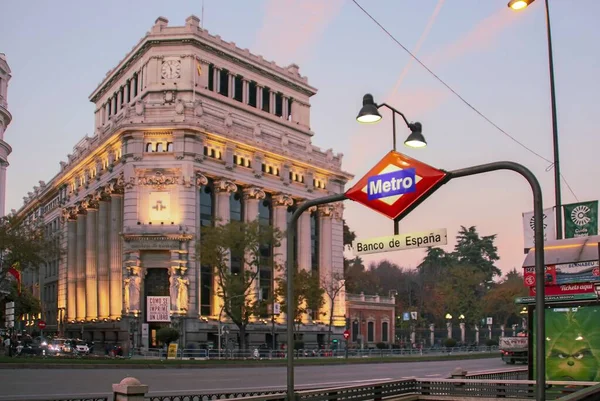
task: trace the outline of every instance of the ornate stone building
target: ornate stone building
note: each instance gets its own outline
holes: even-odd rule
[[[8,83],[11,77],[11,71],[8,65],[5,54],[0,53],[0,217],[4,216],[5,211],[6,179],[6,170],[9,164],[8,161],[8,157],[12,151],[12,148],[4,140],[4,134],[12,119],[12,115],[8,110],[7,97],[8,87]]]
[[[22,217],[44,219],[50,231],[60,232],[66,255],[38,275],[48,329],[101,342],[127,344],[130,337],[135,346],[154,346],[156,329],[167,323],[149,321],[148,297],[169,297],[171,323],[182,330],[184,344],[217,344],[218,320],[227,321],[210,266],[203,265],[195,247],[205,225],[213,224],[213,219],[249,221],[257,220],[285,231],[288,216],[301,201],[344,191],[344,184],[353,177],[341,169],[342,155],[313,146],[310,125],[310,97],[317,93],[295,65],[281,67],[200,28],[199,19],[191,15],[183,26],[171,27],[163,16],[114,69],[110,71],[89,98],[95,105],[95,135],[81,139],[53,179],[30,193],[19,213]],[[313,210],[301,217],[297,234],[297,266],[318,273],[324,286],[343,276],[343,205],[335,204]],[[270,319],[256,319],[248,329],[250,344],[272,343],[274,331],[277,344],[285,339],[284,315],[280,315],[273,326]],[[302,329],[306,344],[318,344],[326,337],[329,300],[314,320],[306,315]],[[273,292],[275,274],[271,266],[261,267],[255,295],[266,300]],[[345,293],[341,291],[334,303],[335,331],[341,333],[345,324]],[[271,250],[281,264],[285,262],[286,242]],[[239,258],[230,258],[233,272],[244,269]],[[234,336],[235,326],[229,325]]]

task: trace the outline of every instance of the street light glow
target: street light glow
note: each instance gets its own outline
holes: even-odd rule
[[[531,4],[535,0],[512,0],[508,3],[508,7],[514,10],[520,10],[525,8]]]

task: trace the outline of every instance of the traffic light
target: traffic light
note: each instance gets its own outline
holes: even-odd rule
[[[338,347],[338,341],[337,339],[333,339],[332,342],[332,349],[337,349]]]

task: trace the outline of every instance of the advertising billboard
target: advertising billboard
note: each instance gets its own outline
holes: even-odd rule
[[[545,351],[546,367],[546,379],[560,381],[600,381],[600,332],[599,328],[600,322],[600,305],[587,305],[585,306],[574,306],[549,308],[545,309],[546,327],[546,347]],[[536,351],[534,346],[533,364],[533,373],[535,378],[535,355]],[[532,343],[535,344],[535,329],[533,333]],[[534,311],[533,316],[534,322],[537,311]]]

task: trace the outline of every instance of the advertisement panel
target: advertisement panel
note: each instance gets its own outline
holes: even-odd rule
[[[147,296],[147,322],[170,322],[170,296]]]
[[[534,213],[532,212],[522,213],[524,236],[524,248],[527,250],[534,247],[534,230],[535,226],[534,221]],[[556,238],[555,209],[554,207],[545,209],[543,211],[544,235],[544,241],[555,240]]]
[[[556,286],[545,286],[545,296],[555,296],[577,294],[583,294],[594,293],[594,284],[590,283],[577,283],[573,284],[569,284]],[[529,288],[529,292],[530,296],[535,296],[536,292],[535,286]]]
[[[546,326],[546,347],[545,351],[546,369],[546,379],[560,381],[600,381],[600,331],[598,327],[600,320],[600,306],[576,306],[573,307],[549,308],[545,310]],[[535,324],[532,328],[533,335],[532,340],[534,347],[533,366],[534,378],[536,369],[535,362]],[[533,316],[534,322],[537,311],[534,311]]]
[[[600,269],[598,260],[594,261],[590,261],[573,263],[566,264],[550,265],[545,267],[545,285],[561,285],[578,283],[595,282],[600,281]],[[535,267],[526,267],[524,270],[524,282],[526,286],[531,287],[535,286]]]
[[[565,238],[571,238],[591,236],[598,234],[598,201],[593,201],[589,202],[583,202],[565,205],[563,205],[565,225]]]

